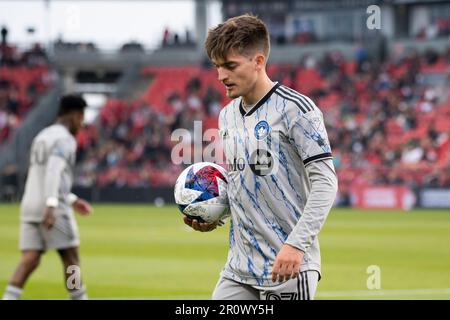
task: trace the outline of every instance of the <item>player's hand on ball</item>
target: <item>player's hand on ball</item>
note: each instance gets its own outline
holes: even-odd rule
[[[43,224],[45,228],[50,229],[52,228],[55,223],[56,219],[54,212],[54,207],[46,207],[44,211]]]
[[[272,281],[275,282],[278,280],[280,282],[294,278],[299,274],[301,263],[303,259],[304,252],[298,249],[287,244],[284,244],[276,257],[272,271]]]
[[[83,215],[87,215],[91,214],[93,210],[91,206],[88,202],[83,199],[79,198],[73,203],[73,207],[79,214]]]
[[[219,222],[207,223],[199,222],[198,220],[194,219],[190,219],[187,217],[185,215],[183,219],[185,224],[193,228],[194,230],[202,232],[208,232],[213,230],[216,229],[219,224]]]

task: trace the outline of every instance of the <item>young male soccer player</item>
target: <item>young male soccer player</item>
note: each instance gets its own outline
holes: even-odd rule
[[[231,210],[230,247],[227,261],[213,294],[213,299],[313,299],[321,271],[320,253],[318,235],[334,201],[337,190],[337,179],[332,160],[331,150],[321,112],[311,99],[279,83],[272,82],[266,74],[266,65],[270,48],[268,31],[264,23],[254,15],[243,15],[228,20],[209,31],[205,45],[208,55],[218,70],[218,78],[225,86],[227,96],[233,99],[219,114],[219,127],[229,168],[228,194]],[[217,227],[217,223],[209,224],[185,218],[185,223],[198,231],[210,231]]]
[[[44,129],[34,138],[30,153],[30,162],[24,195],[21,202],[20,249],[22,253],[21,259],[4,293],[3,300],[20,299],[24,285],[31,274],[35,270],[39,263],[41,255],[48,249],[57,249],[63,264],[66,281],[75,271],[74,267],[67,269],[71,266],[79,266],[79,237],[77,225],[73,214],[72,207],[83,216],[91,213],[92,209],[89,203],[70,192],[73,178],[73,168],[75,163],[76,143],[75,137],[82,126],[86,104],[84,99],[75,95],[67,95],[61,98],[59,113],[56,123]],[[82,286],[76,287],[77,281],[73,281],[73,285],[67,287],[71,298],[75,300],[87,299],[85,288]]]

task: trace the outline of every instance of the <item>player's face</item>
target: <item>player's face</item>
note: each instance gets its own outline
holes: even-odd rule
[[[218,61],[214,60],[212,61],[216,67],[218,72],[218,78],[225,86],[226,90],[226,94],[228,97],[233,99],[242,96],[247,96],[255,86],[258,77],[257,66],[254,57],[245,56],[235,52],[230,52],[226,57],[226,61]]]
[[[78,134],[78,133],[81,129],[83,125],[84,119],[84,112],[73,112],[71,120],[71,126],[70,131],[74,136]]]

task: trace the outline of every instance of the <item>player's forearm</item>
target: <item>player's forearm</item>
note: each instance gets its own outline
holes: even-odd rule
[[[331,159],[317,161],[310,164],[306,168],[311,184],[311,191],[308,197],[304,210],[300,219],[288,238],[286,243],[295,247],[303,251],[307,250],[319,233],[326,219],[335,199],[338,185],[336,173]]]
[[[66,164],[65,160],[59,157],[55,156],[50,156],[47,165],[45,174],[44,185],[44,193],[46,201],[47,206],[56,207],[58,204],[58,195],[60,184],[61,178],[61,174],[64,169]]]

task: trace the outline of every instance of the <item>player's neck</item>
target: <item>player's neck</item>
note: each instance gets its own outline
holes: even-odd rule
[[[265,74],[263,78],[255,84],[255,87],[246,95],[241,97],[244,104],[245,105],[254,105],[270,91],[274,85],[274,82],[271,81],[269,77]]]
[[[57,119],[56,123],[64,126],[70,132],[70,121],[69,119],[64,117],[61,117]]]
[[[56,122],[58,124],[68,127],[70,122],[69,121],[68,119],[63,117],[59,117]]]

